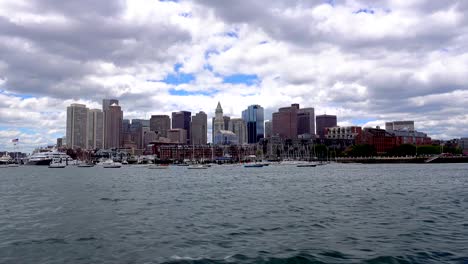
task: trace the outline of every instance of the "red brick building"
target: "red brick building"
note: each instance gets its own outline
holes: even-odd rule
[[[376,150],[377,154],[381,154],[385,153],[394,148],[397,144],[396,137],[392,134],[383,129],[375,128],[364,128],[361,134],[356,137],[356,144],[366,144],[374,146]]]

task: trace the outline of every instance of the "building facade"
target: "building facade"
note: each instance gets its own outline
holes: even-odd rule
[[[396,145],[396,138],[393,134],[388,132],[385,130],[377,128],[364,128],[361,133],[356,138],[356,144],[365,144],[374,146],[377,154],[383,154],[394,148]]]
[[[272,122],[270,121],[266,121],[265,124],[265,138],[269,138],[272,137],[273,133],[272,135]]]
[[[104,111],[105,125],[104,129],[105,133],[104,140],[105,142],[105,148],[120,148],[122,144],[122,133],[123,113],[120,106],[115,103],[108,107],[108,110]]]
[[[319,115],[317,116],[316,117],[316,134],[319,138],[324,139],[325,137],[326,129],[332,127],[337,127],[337,116],[333,115]]]
[[[191,144],[190,140],[191,130],[190,132],[191,122],[191,112],[187,111],[180,111],[178,112],[173,112],[172,115],[172,129],[182,129],[186,130],[186,142],[187,144]]]
[[[92,109],[88,111],[88,143],[87,148],[90,149],[102,149],[104,146],[104,113],[99,109]]]
[[[109,108],[109,107],[114,104],[119,105],[119,100],[115,99],[103,99],[103,105],[102,103],[103,108],[102,111],[104,112],[110,109]]]
[[[87,134],[88,130],[87,128],[88,124],[88,109],[86,105],[80,104],[71,104],[67,109],[67,113],[66,136],[67,141],[66,143],[68,147],[73,148],[80,148],[84,149],[87,148],[88,142]]]
[[[385,125],[385,129],[388,131],[405,131],[403,130],[410,131],[415,131],[414,121],[395,121],[391,122],[386,122]]]
[[[298,134],[297,130],[298,126],[297,118],[298,116],[299,104],[293,104],[289,107],[285,107],[281,108],[276,112],[272,114],[272,135],[280,137],[282,139],[296,139]]]
[[[240,145],[247,144],[248,142],[247,132],[247,128],[246,124],[244,120],[240,118],[232,118],[230,121],[228,130],[232,132],[237,135],[238,139],[238,144]]]
[[[205,112],[201,111],[192,117],[191,128],[191,137],[190,135],[192,145],[206,145],[207,143],[207,115]]]
[[[169,139],[171,143],[180,144],[187,144],[187,130],[183,129],[175,128],[177,129],[172,129],[168,131],[168,139]]]
[[[150,131],[152,131],[156,132],[159,136],[166,137],[168,132],[171,128],[171,120],[169,116],[167,115],[152,115],[150,120],[149,123]]]
[[[264,123],[264,108],[259,105],[252,105],[242,112],[242,119],[245,121],[247,129],[247,143],[251,144],[255,144],[259,142],[263,138],[265,134]]]
[[[314,108],[303,108],[298,110],[297,115],[298,115],[297,120],[297,134],[302,138],[315,138],[315,112]]]
[[[214,144],[217,145],[238,145],[239,143],[238,136],[234,133],[231,131],[223,130],[219,130],[215,135],[214,140]]]
[[[348,126],[346,127],[334,127],[326,128],[326,132],[325,137],[327,139],[340,139],[355,140],[357,136],[361,134],[362,132],[362,128],[358,126]]]

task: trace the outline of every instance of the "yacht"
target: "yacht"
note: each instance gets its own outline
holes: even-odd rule
[[[48,167],[49,168],[65,168],[67,166],[66,161],[65,161],[60,158],[53,158],[51,162]]]
[[[4,155],[0,157],[0,165],[4,165],[9,164],[13,162],[12,158],[7,154],[9,153],[5,153]]]
[[[115,162],[111,159],[109,159],[105,161],[100,164],[104,167],[102,168],[121,168],[122,164],[118,162]]]
[[[71,157],[65,153],[59,152],[55,150],[51,151],[43,152],[39,152],[31,155],[28,159],[27,165],[50,165],[53,159],[60,159],[65,162],[72,161]]]

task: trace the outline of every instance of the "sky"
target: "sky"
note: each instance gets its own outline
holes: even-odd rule
[[[385,121],[414,120],[416,128],[434,138],[448,139],[468,136],[468,1],[462,0],[241,0],[232,1],[206,0],[112,0],[102,1],[86,0],[74,1],[52,0],[1,0],[0,5],[0,150],[12,150],[11,140],[18,137],[23,151],[55,143],[57,138],[65,135],[66,107],[72,103],[82,103],[91,108],[101,108],[102,98],[119,98],[125,118],[148,118],[153,114],[169,114],[173,111],[186,110],[193,112],[206,111],[210,121],[219,100],[227,116],[238,117],[249,104],[261,104],[265,109],[265,119],[271,119],[271,112],[297,102],[303,107],[314,107],[317,114],[337,114],[339,125],[384,126]]]

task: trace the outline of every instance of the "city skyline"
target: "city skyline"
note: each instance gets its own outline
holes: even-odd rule
[[[170,115],[176,111],[205,112],[209,121],[213,118],[216,102],[221,101],[225,116],[241,118],[241,112],[251,105],[260,104],[265,110],[265,120],[271,120],[271,113],[295,103],[315,109],[315,115],[337,115],[340,126],[385,127],[385,123],[397,120],[414,120],[417,128],[435,139],[459,138],[468,136],[468,115],[465,107],[467,99],[468,51],[466,47],[468,5],[460,0],[437,3],[430,1],[385,1],[377,3],[366,1],[292,1],[219,3],[211,1],[155,1],[151,2],[129,1],[74,4],[40,0],[20,5],[11,0],[0,2],[0,17],[4,18],[0,55],[0,150],[11,150],[11,139],[19,138],[24,151],[55,143],[56,138],[66,135],[66,108],[74,103],[84,104],[91,109],[102,109],[101,98],[118,98],[126,119],[148,119],[155,114]],[[211,132],[211,121],[206,130]]]

